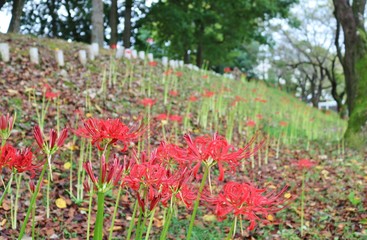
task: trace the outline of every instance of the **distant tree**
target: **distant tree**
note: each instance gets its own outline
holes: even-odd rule
[[[367,73],[366,69],[367,61],[367,34],[364,25],[364,17],[366,4],[366,0],[355,0],[351,1],[347,0],[333,0],[335,12],[334,12],[337,22],[341,25],[344,35],[344,56],[341,56],[341,62],[343,66],[346,86],[347,98],[347,103],[349,114],[348,128],[345,134],[345,138],[349,144],[356,147],[367,146],[367,99],[366,95],[367,91]]]
[[[101,48],[104,44],[104,16],[103,1],[101,0],[92,0],[92,14],[91,18],[92,26],[91,41],[92,43],[97,42]]]
[[[66,0],[58,1],[53,0],[51,1],[27,1],[24,8],[24,12],[21,19],[21,32],[27,34],[31,34],[39,36],[54,37],[82,42],[90,42],[91,38],[91,1]],[[63,9],[62,14],[59,14],[61,9]]]
[[[8,30],[8,33],[18,33],[20,30],[21,22],[21,18],[25,1],[26,0],[15,0],[13,1],[12,10],[12,16]],[[4,4],[0,3],[1,6],[0,9]],[[3,2],[5,3],[5,1]]]
[[[130,48],[131,46],[131,38],[132,24],[131,22],[132,14],[133,0],[125,0],[125,6],[124,23],[123,42],[124,47],[126,48]]]
[[[195,55],[196,64],[201,67],[205,58],[212,65],[220,65],[230,52],[238,47],[245,41],[250,41],[254,39],[264,41],[264,36],[262,36],[260,31],[263,21],[271,18],[275,16],[286,16],[290,5],[295,1],[291,0],[285,0],[281,1],[265,0],[258,1],[238,0],[219,1],[215,0],[184,0],[180,1],[166,0],[154,4],[145,18],[141,21],[142,29],[150,31],[157,43],[163,48],[167,47],[168,53],[172,56],[179,57],[187,61],[189,52]]]
[[[118,40],[118,4],[117,0],[112,0],[111,2],[111,6],[109,16],[109,23],[111,30],[111,36],[109,42],[110,46],[116,45]]]

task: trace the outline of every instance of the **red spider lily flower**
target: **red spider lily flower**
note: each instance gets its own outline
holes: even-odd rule
[[[27,148],[23,150],[24,151],[18,150],[16,153],[11,163],[12,168],[17,170],[18,173],[21,173],[26,171],[30,171],[32,178],[34,175],[34,170],[42,165],[37,166],[32,163],[33,155],[33,154],[29,148]]]
[[[168,119],[168,115],[164,113],[160,114],[159,114],[156,116],[154,117],[158,120],[163,121]]]
[[[256,122],[252,120],[248,120],[246,124],[247,127],[255,127],[256,126]]]
[[[176,74],[177,77],[182,77],[183,75],[183,73],[179,71],[177,71]]]
[[[4,167],[12,168],[11,167],[11,163],[14,159],[16,154],[16,150],[13,146],[9,144],[5,144],[1,149],[0,162],[0,170]]]
[[[182,116],[176,115],[172,115],[169,117],[170,121],[176,122],[179,123],[183,122],[182,121]]]
[[[46,99],[51,100],[56,99],[60,94],[61,93],[55,92],[47,91],[45,94]]]
[[[295,165],[300,169],[309,169],[316,165],[317,164],[308,159],[301,159],[299,160],[298,161],[293,163]]]
[[[150,67],[156,67],[157,66],[157,62],[155,61],[150,61],[149,64]]]
[[[198,97],[192,95],[192,96],[189,97],[189,101],[191,102],[195,102],[198,101]]]
[[[190,180],[192,175],[192,171],[189,171],[187,167],[185,168],[181,167],[171,174],[168,172],[170,175],[167,180],[162,189],[162,204],[167,207],[168,202],[173,197],[178,200],[182,202],[187,208],[191,208],[192,204],[197,197],[197,192],[192,189],[188,184]]]
[[[213,166],[217,164],[219,169],[219,179],[221,182],[224,178],[224,172],[223,163],[225,163],[234,169],[239,164],[242,159],[247,158],[253,153],[248,150],[250,145],[254,140],[253,138],[248,145],[241,149],[235,150],[233,146],[228,143],[225,138],[215,133],[212,137],[206,136],[198,137],[194,140],[187,134],[184,135],[184,139],[188,145],[187,151],[185,156],[183,158],[195,164],[193,171],[195,175],[197,173],[202,163],[203,163],[209,167]],[[175,156],[179,158],[181,156]]]
[[[178,94],[178,91],[172,90],[170,92],[169,90],[169,95],[174,97],[178,96],[179,92]]]
[[[141,103],[143,105],[146,107],[150,107],[154,105],[156,102],[157,101],[150,98],[146,98],[142,100]]]
[[[208,79],[209,76],[207,75],[203,75],[202,78],[204,79]]]
[[[172,69],[169,69],[163,73],[166,77],[167,76],[169,75],[173,72]]]
[[[224,73],[230,73],[231,72],[231,68],[229,67],[225,67],[224,69]]]
[[[284,121],[280,121],[279,124],[280,126],[284,127],[288,125],[288,123]]]
[[[100,151],[103,151],[105,146],[112,144],[118,141],[122,142],[124,145],[123,151],[126,151],[127,147],[127,143],[137,140],[143,133],[143,128],[141,127],[135,131],[130,129],[123,123],[118,119],[102,119],[90,118],[83,121],[84,127],[80,127],[74,131],[76,135],[86,138],[91,139],[93,145],[97,146]],[[100,145],[103,144],[103,146]]]
[[[51,155],[55,153],[64,143],[67,137],[68,133],[68,129],[66,128],[62,130],[59,136],[58,135],[54,129],[50,129],[50,135],[48,145],[44,140],[43,135],[41,130],[39,126],[38,125],[34,127],[33,131],[34,137],[40,149],[41,150],[47,155]]]
[[[152,38],[147,38],[146,42],[151,45],[154,43],[154,39]]]
[[[263,116],[261,114],[257,114],[256,116],[259,120],[263,119]]]
[[[93,183],[100,192],[106,192],[112,188],[114,186],[118,186],[123,178],[124,171],[127,171],[128,166],[125,166],[121,164],[119,159],[115,156],[114,157],[113,161],[109,161],[109,163],[106,163],[105,157],[104,153],[101,157],[100,165],[101,169],[101,176],[97,179],[93,172],[92,165],[90,161],[84,163],[83,166],[90,178]],[[124,164],[126,164],[126,162],[124,159]],[[86,186],[84,187],[88,187],[90,186]]]
[[[110,44],[110,49],[117,49],[117,44]]]
[[[6,115],[2,115],[0,118],[0,135],[1,139],[8,139],[13,128],[14,127],[15,117],[13,117],[8,114],[5,116]]]
[[[280,206],[284,204],[286,200],[282,198],[283,194],[288,188],[286,185],[278,194],[274,192],[264,195],[265,189],[257,189],[251,184],[247,183],[227,182],[224,186],[221,192],[213,199],[209,201],[215,204],[215,213],[219,220],[223,220],[231,213],[237,216],[241,215],[246,219],[250,221],[249,230],[253,230],[255,228],[257,221],[268,223],[267,216],[272,213],[276,213],[282,209]]]
[[[209,98],[213,96],[214,96],[215,93],[207,90],[206,89],[203,95],[204,97]]]

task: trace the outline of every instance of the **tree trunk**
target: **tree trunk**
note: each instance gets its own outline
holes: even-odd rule
[[[111,34],[110,43],[109,43],[111,47],[115,47],[117,43],[118,35],[117,29],[118,21],[117,1],[118,0],[112,0],[110,12],[110,22]]]
[[[12,16],[11,21],[7,32],[10,33],[18,33],[20,30],[22,12],[24,5],[24,1],[26,0],[15,0],[13,1]]]
[[[131,35],[131,24],[132,12],[133,0],[126,0],[125,3],[125,8],[124,23],[123,42],[124,47],[126,48],[130,48],[131,46],[131,41],[130,43]]]
[[[183,59],[185,64],[189,64],[190,62],[190,56],[188,50],[186,50],[184,51],[184,55]]]
[[[366,128],[367,114],[367,100],[366,96],[367,90],[367,72],[366,68],[367,62],[367,35],[364,26],[363,16],[365,10],[366,0],[354,0],[352,7],[348,0],[333,0],[335,9],[334,15],[340,23],[342,27],[344,34],[345,54],[342,62],[345,78],[347,98],[347,103],[349,114],[348,127],[344,137],[351,146],[359,148],[366,146],[367,140]]]
[[[104,16],[103,9],[103,1],[101,0],[92,0],[92,34],[91,39],[92,43],[98,43],[100,47],[103,47],[104,41],[104,35],[103,16]]]

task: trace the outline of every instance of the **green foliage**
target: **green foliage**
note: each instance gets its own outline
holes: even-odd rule
[[[275,1],[268,0],[256,1],[240,0],[242,1],[190,0],[177,1],[167,0],[154,4],[147,16],[139,22],[141,26],[140,30],[143,34],[149,31],[159,47],[170,56],[176,58],[180,58],[189,51],[196,54],[196,62],[200,65],[198,58],[202,57],[210,62],[210,65],[218,65],[229,60],[233,50],[237,49],[245,41],[250,42],[255,39],[261,42],[265,42],[265,38],[261,33],[261,28],[262,22],[276,16],[286,16],[289,6],[294,2],[293,0]]]
[[[354,191],[353,191],[349,193],[348,198],[348,199],[352,204],[353,205],[355,206],[361,203],[361,199],[358,197],[356,197]]]

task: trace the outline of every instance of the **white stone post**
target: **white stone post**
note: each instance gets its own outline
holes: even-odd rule
[[[35,64],[39,64],[39,57],[38,48],[34,47],[32,47],[29,49],[30,59],[31,63]]]
[[[8,43],[0,43],[0,57],[3,62],[9,62],[10,60],[10,54],[9,47]]]

